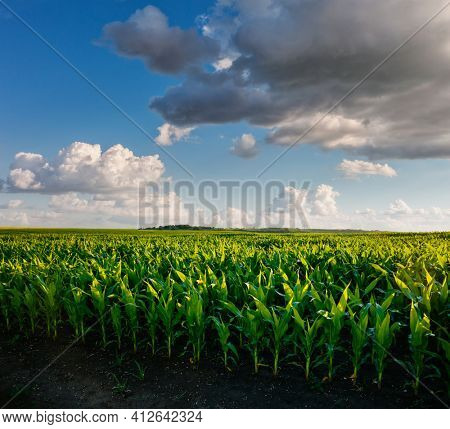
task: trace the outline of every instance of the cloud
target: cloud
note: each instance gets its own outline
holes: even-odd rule
[[[30,224],[30,221],[28,215],[24,212],[17,212],[19,211],[12,212],[8,212],[4,213],[2,212],[4,211],[0,212],[0,225],[4,227],[7,226],[26,226]]]
[[[155,138],[156,143],[162,146],[168,146],[183,139],[187,138],[194,128],[195,127],[177,127],[168,123],[164,123],[164,124],[157,128],[160,134]]]
[[[251,158],[257,155],[258,151],[256,145],[256,141],[253,135],[244,133],[240,137],[233,139],[233,144],[230,150],[232,154],[244,158]]]
[[[337,208],[336,198],[340,195],[339,192],[335,191],[332,186],[324,184],[320,184],[317,188],[315,192],[311,207],[311,212],[313,215],[324,216],[336,215],[338,211]]]
[[[354,178],[360,175],[376,175],[388,177],[392,177],[397,176],[397,172],[391,167],[387,164],[374,163],[366,161],[360,160],[350,160],[344,159],[337,168],[339,171],[343,172],[345,176],[350,178]]]
[[[8,175],[6,191],[10,193],[36,193],[49,195],[48,210],[44,211],[23,206],[18,200],[12,200],[1,208],[9,209],[2,213],[1,221],[7,224],[23,224],[55,226],[94,226],[111,227],[136,226],[138,221],[138,188],[140,183],[161,183],[164,179],[164,165],[157,155],[137,156],[129,149],[119,144],[102,151],[100,145],[78,142],[74,142],[70,146],[61,149],[53,160],[48,160],[39,154],[21,152],[16,154]],[[163,195],[150,198],[152,210],[160,210],[159,217],[152,214],[152,220],[170,219],[170,210],[175,211],[176,197]],[[23,216],[19,218],[17,212],[18,207],[22,209]],[[12,211],[17,211],[14,219]],[[169,209],[169,216],[164,212]]]
[[[124,23],[112,23],[105,27],[105,32],[121,53],[141,58],[155,70],[171,73],[183,70],[186,78],[178,85],[168,88],[165,94],[153,98],[150,104],[168,123],[181,127],[190,127],[202,124],[219,124],[243,121],[266,128],[268,143],[287,145],[317,124],[300,143],[316,145],[327,150],[343,150],[355,156],[365,156],[372,160],[390,158],[450,158],[450,152],[450,76],[450,14],[442,14],[401,49],[332,113],[322,120],[323,115],[376,65],[418,28],[443,5],[440,0],[386,0],[378,3],[371,0],[300,1],[284,0],[218,0],[216,5],[198,19],[202,34],[168,26],[166,18],[157,9],[150,7],[137,12]]]
[[[89,217],[96,216],[102,216],[104,220],[112,217],[128,219],[128,223],[137,223],[138,215],[138,203],[137,194],[129,194],[125,197],[121,196],[111,196],[102,198],[97,195],[92,196],[84,195],[74,192],[55,195],[51,196],[48,207],[56,213],[65,214],[82,214]]]
[[[366,216],[370,217],[374,217],[376,213],[375,209],[367,208],[365,209],[361,209],[355,210],[355,214],[358,215]]]
[[[219,124],[239,121],[245,119],[253,123],[261,121],[262,112],[267,112],[267,116],[273,114],[270,95],[266,91],[249,86],[239,77],[234,76],[230,70],[211,73],[196,70],[190,74],[182,84],[169,88],[163,97],[154,97],[150,103],[150,107],[158,112],[170,123],[180,126],[194,126],[200,124]]]
[[[434,207],[428,208],[412,208],[403,200],[399,199],[390,204],[387,210],[377,210],[370,208],[360,209],[350,213],[338,207],[336,199],[340,194],[327,184],[320,184],[308,198],[305,190],[289,186],[284,188],[274,200],[268,211],[258,214],[253,211],[235,207],[229,208],[220,212],[215,225],[226,227],[255,227],[290,228],[304,228],[299,208],[301,207],[310,227],[314,229],[352,229],[398,231],[441,231],[450,229],[450,209]]]
[[[24,206],[24,201],[19,199],[12,199],[7,202],[8,203],[0,204],[0,209],[17,209]]]
[[[110,42],[120,54],[134,58],[141,58],[152,70],[171,74],[180,72],[191,66],[216,58],[220,49],[218,42],[206,36],[198,34],[194,28],[184,30],[178,27],[170,27],[166,16],[157,8],[151,5],[137,11],[124,22],[112,22],[103,27],[103,40]]]
[[[233,59],[229,57],[225,57],[223,58],[222,58],[213,63],[214,68],[217,70],[225,70],[231,67],[232,63],[233,63]]]
[[[0,225],[4,227],[7,226],[21,227],[28,226],[47,226],[51,227],[58,226],[67,226],[67,227],[76,225],[76,220],[72,219],[69,220],[63,215],[50,210],[26,209],[21,210],[14,209],[10,210],[2,210],[0,213]]]
[[[255,220],[253,218],[251,213],[241,209],[232,207],[229,207],[221,212],[219,215],[220,226],[226,227],[239,228],[251,227],[255,224]]]
[[[212,212],[189,202],[185,201],[173,191],[153,194],[152,192],[146,193],[143,202],[143,222],[139,226],[155,226],[173,224],[187,224],[209,226],[239,228],[243,227],[302,228],[306,225],[303,221],[305,215],[310,227],[316,229],[350,229],[408,231],[441,231],[450,229],[450,208],[435,207],[421,208],[413,208],[402,199],[395,200],[384,211],[371,208],[356,209],[351,214],[337,204],[337,197],[341,194],[330,185],[322,184],[308,195],[306,190],[290,186],[282,188],[269,205],[264,204],[258,212],[252,201],[246,201],[245,207],[230,207]],[[0,211],[0,225],[21,226],[76,227],[136,227],[139,212],[136,192],[121,192],[116,193],[102,194],[93,194],[77,192],[58,193],[50,196],[47,210],[37,209],[23,203],[22,200],[11,200],[3,205]]]
[[[114,193],[136,191],[140,181],[148,182],[160,180],[165,168],[158,155],[137,157],[131,150],[119,144],[113,146],[102,153],[101,145],[78,142],[74,142],[69,146],[60,150],[56,158],[52,161],[46,160],[42,155],[22,152],[15,155],[15,159],[10,168],[7,184],[11,193],[20,191],[51,194],[55,193],[82,192],[96,194]]]
[[[444,208],[433,207],[425,208],[412,208],[402,199],[397,199],[389,205],[389,209],[377,211],[370,209],[356,213],[358,215],[351,218],[353,225],[359,225],[366,229],[376,229],[396,231],[448,231],[450,228],[450,208]]]
[[[392,203],[390,205],[389,210],[386,211],[386,214],[391,215],[408,215],[413,214],[413,210],[409,207],[407,203],[401,199],[397,199]]]

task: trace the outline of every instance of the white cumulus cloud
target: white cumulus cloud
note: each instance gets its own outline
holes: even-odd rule
[[[232,154],[244,158],[250,158],[255,157],[258,151],[256,144],[256,140],[253,135],[248,133],[244,133],[240,137],[233,139],[233,144],[230,150]]]
[[[334,215],[338,213],[336,198],[340,195],[339,192],[335,191],[332,186],[324,184],[320,184],[317,188],[314,195],[311,207],[311,212],[313,215],[326,216]]]
[[[413,209],[403,200],[402,199],[398,199],[391,203],[389,208],[390,209],[386,211],[386,214],[395,215],[413,214]]]
[[[168,146],[183,139],[186,139],[192,131],[193,131],[194,127],[178,127],[168,123],[164,123],[164,124],[157,128],[159,133],[155,140],[158,145],[164,146]]]
[[[52,161],[46,160],[42,155],[22,152],[17,154],[11,167],[7,181],[10,191],[20,191],[46,193],[51,194],[56,193],[81,192],[102,194],[136,190],[140,181],[156,181],[160,179],[164,171],[164,166],[158,155],[142,156],[137,156],[129,149],[119,144],[113,146],[103,152],[100,145],[80,142],[74,142],[69,146],[60,150],[56,158]]]
[[[353,178],[360,176],[379,175],[377,176],[393,177],[397,176],[397,173],[394,168],[393,168],[386,163],[384,164],[360,160],[350,160],[344,159],[337,167],[339,171],[343,172],[346,177]]]
[[[23,207],[24,203],[24,201],[19,199],[12,199],[7,202],[3,204],[0,204],[0,209],[13,209],[11,210],[17,209]]]

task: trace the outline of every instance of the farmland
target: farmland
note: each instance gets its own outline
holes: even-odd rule
[[[238,374],[242,382],[239,389],[250,389],[254,386],[280,388],[279,380],[295,380],[288,393],[308,392],[312,406],[322,403],[327,391],[338,397],[345,391],[355,395],[352,406],[365,405],[357,399],[368,392],[387,401],[399,388],[406,393],[401,406],[442,406],[448,399],[450,345],[448,331],[448,293],[450,254],[447,233],[423,234],[386,234],[257,233],[229,231],[160,232],[0,230],[0,301],[1,361],[5,367],[18,368],[6,349],[27,354],[28,344],[36,364],[42,365],[62,348],[76,341],[68,355],[98,353],[98,361],[116,368],[108,373],[119,403],[132,385],[148,381],[153,368],[173,376],[181,364],[186,377],[199,381],[214,372],[214,383],[229,382]],[[6,400],[26,382],[1,373],[11,383],[11,390],[0,392]],[[259,401],[260,407],[269,407],[274,404]]]

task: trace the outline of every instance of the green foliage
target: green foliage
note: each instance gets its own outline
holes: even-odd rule
[[[123,333],[122,324],[122,313],[119,304],[115,303],[111,308],[111,319],[113,328],[116,335],[117,343],[117,348],[120,349],[121,347],[122,331]]]
[[[314,376],[331,380],[338,375],[336,362],[352,367],[354,380],[372,365],[376,368],[377,382],[381,385],[386,366],[401,361],[411,366],[416,392],[422,379],[437,371],[449,375],[448,293],[450,258],[448,234],[363,234],[269,233],[226,231],[151,231],[143,232],[97,231],[0,231],[0,331],[23,338],[45,334],[54,338],[63,330],[79,338],[97,342],[120,353],[139,349],[143,343],[153,355],[164,349],[169,357],[188,351],[194,365],[219,353],[226,368],[230,370],[239,362],[251,362],[255,373],[263,366],[271,365],[274,375],[280,372],[280,362],[294,362],[302,366],[307,380]],[[143,376],[142,368],[138,367],[138,377]]]
[[[355,383],[356,382],[360,368],[364,360],[364,350],[368,342],[368,323],[369,319],[368,308],[367,306],[361,309],[358,314],[357,314],[349,309],[350,317],[350,322],[352,339],[351,343],[352,347],[352,362],[354,371],[352,377]]]
[[[136,299],[136,295],[129,289],[128,284],[128,278],[126,274],[120,285],[121,292],[121,296],[120,301],[124,307],[128,322],[128,326],[130,331],[133,345],[134,352],[138,351],[137,350],[137,343],[138,323],[138,319]]]
[[[393,341],[395,332],[401,327],[398,322],[391,324],[391,319],[389,311],[383,311],[376,314],[376,319],[374,331],[373,342],[374,356],[377,375],[378,387],[381,388],[382,378],[386,364],[386,358],[390,352],[389,351]]]
[[[414,389],[417,394],[424,365],[424,357],[427,352],[428,343],[428,339],[432,334],[430,328],[430,320],[426,314],[421,315],[418,309],[418,305],[411,301],[410,320],[410,330],[411,332],[409,337],[412,356],[414,373],[415,377],[414,384]]]
[[[344,325],[348,296],[348,285],[342,293],[342,294],[337,305],[332,295],[328,296],[324,302],[326,310],[320,310],[319,313],[325,318],[324,326],[326,339],[325,340],[326,350],[328,358],[328,378],[331,382],[333,375],[333,361],[336,349],[341,336],[341,331]]]
[[[228,326],[223,320],[216,317],[211,318],[216,329],[219,341],[223,354],[223,360],[225,368],[229,369],[228,362],[229,358],[233,359],[234,358],[228,354],[231,352],[237,360],[238,356],[238,353],[235,347],[230,341],[231,332]]]
[[[105,295],[106,291],[104,287],[100,284],[98,280],[94,279],[90,287],[91,297],[92,303],[97,313],[98,317],[98,322],[101,327],[102,341],[104,346],[106,346],[106,322],[105,318],[106,314],[106,297]]]
[[[291,311],[289,306],[276,312],[274,308],[270,310],[261,302],[255,299],[256,306],[263,320],[270,326],[271,348],[273,356],[273,374],[277,376],[278,372],[279,358],[282,345],[288,339],[286,335],[288,331]]]
[[[296,342],[304,357],[304,371],[306,380],[309,379],[311,368],[311,364],[314,364],[314,353],[324,344],[325,337],[319,335],[321,334],[320,329],[323,324],[324,319],[320,316],[311,322],[308,320],[302,320],[296,308],[293,309],[294,327],[294,337]]]
[[[187,326],[189,341],[193,349],[193,362],[199,364],[201,350],[203,349],[205,336],[205,315],[203,307],[203,301],[199,293],[192,287],[187,293],[184,302],[184,310],[185,322]]]

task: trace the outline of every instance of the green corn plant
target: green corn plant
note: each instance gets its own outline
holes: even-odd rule
[[[299,349],[303,355],[305,364],[304,365],[305,378],[307,382],[310,376],[311,368],[314,361],[314,353],[323,345],[324,337],[320,335],[320,328],[322,327],[324,320],[320,315],[312,323],[306,318],[306,322],[300,315],[295,306],[292,310],[294,322],[294,340],[298,345]]]
[[[104,347],[106,347],[107,340],[106,337],[106,322],[105,318],[106,314],[106,299],[105,288],[99,283],[97,279],[94,279],[91,284],[90,287],[92,303],[97,313],[98,318],[98,322],[101,328],[102,342]]]
[[[128,279],[126,275],[120,285],[121,293],[121,301],[124,305],[125,311],[127,317],[132,339],[134,353],[137,351],[137,343],[138,321],[137,308],[136,300],[136,296],[128,287]]]
[[[333,362],[335,353],[340,337],[342,329],[344,325],[348,296],[348,285],[342,293],[338,304],[336,304],[331,294],[326,301],[327,310],[320,310],[319,312],[325,319],[324,325],[326,341],[325,342],[328,360],[328,380],[331,381],[333,377],[333,373],[334,367]]]
[[[157,327],[158,329],[159,318],[157,310],[156,300],[158,299],[158,294],[154,288],[148,283],[146,283],[147,288],[146,293],[140,295],[140,299],[137,301],[140,309],[145,316],[146,324],[149,336],[150,336],[150,344],[152,351],[152,355],[154,355],[156,351]]]
[[[400,324],[398,322],[391,324],[390,313],[386,311],[377,314],[374,332],[373,341],[374,356],[377,375],[378,388],[381,388],[382,379],[385,367],[386,367],[386,358],[388,354],[394,338],[395,332],[400,328]]]
[[[66,311],[70,325],[72,326],[75,332],[76,337],[81,337],[82,341],[85,342],[85,323],[84,325],[85,318],[89,313],[86,301],[87,294],[81,289],[77,287],[72,287],[70,293],[64,300],[64,307]]]
[[[370,324],[369,332],[373,340],[373,332],[375,329],[376,324],[378,319],[383,319],[386,313],[390,307],[393,302],[396,293],[390,293],[384,300],[380,305],[376,300],[374,296],[372,295],[368,306],[369,310],[369,326]],[[371,354],[371,363],[375,365],[375,351],[376,351],[375,347],[372,347]]]
[[[247,341],[247,345],[249,348],[253,358],[254,374],[258,373],[260,363],[259,359],[259,355],[261,347],[261,340],[264,334],[264,328],[261,317],[259,311],[246,308],[243,314],[243,331]]]
[[[243,349],[243,339],[245,324],[244,312],[245,308],[239,309],[230,301],[221,301],[219,309],[221,311],[227,310],[233,315],[232,320],[230,320],[230,324],[233,324],[239,334],[239,348]]]
[[[18,289],[13,288],[9,290],[10,296],[10,300],[12,313],[15,317],[18,323],[20,331],[24,329],[24,303],[23,299],[22,294]]]
[[[450,342],[446,340],[443,338],[438,337],[438,343],[439,349],[441,352],[440,357],[445,368],[447,377],[447,380],[450,379]],[[449,389],[449,386],[447,381],[447,389]]]
[[[33,334],[35,333],[35,329],[39,314],[39,298],[36,293],[35,290],[29,287],[26,287],[23,294],[23,299],[25,307],[26,307],[31,329],[31,333]]]
[[[237,350],[234,345],[229,341],[231,332],[227,324],[220,318],[212,316],[211,319],[215,327],[217,332],[220,345],[222,350],[223,356],[223,360],[225,368],[229,370],[228,361],[229,359],[233,359],[233,357],[229,355],[230,351],[236,358],[238,358],[238,354]]]
[[[228,298],[228,288],[225,274],[222,274],[222,276],[220,280],[218,278],[214,284],[214,297],[215,303],[219,303],[222,301],[226,301]],[[211,272],[211,270],[208,266],[209,272]]]
[[[157,307],[157,311],[161,322],[166,339],[166,345],[169,359],[170,359],[174,342],[176,338],[176,333],[175,329],[179,322],[181,317],[181,313],[178,309],[176,300],[173,296],[173,288],[169,277],[166,282],[166,285],[159,296]]]
[[[193,360],[194,364],[198,364],[200,360],[200,353],[204,346],[205,326],[205,316],[203,308],[203,302],[201,296],[195,289],[191,289],[185,297],[185,307],[184,305],[185,321],[187,326],[189,341],[193,348]]]
[[[352,338],[352,355],[353,371],[352,378],[354,383],[356,383],[360,368],[363,362],[364,350],[368,342],[369,337],[368,334],[368,320],[369,322],[368,306],[361,308],[357,318],[355,313],[349,308],[351,332]]]
[[[286,334],[289,328],[289,324],[291,316],[291,312],[289,306],[282,309],[282,314],[278,315],[272,307],[271,312],[263,303],[256,299],[255,300],[256,307],[262,318],[271,328],[271,342],[273,358],[273,374],[277,376],[279,367],[279,357],[283,341],[286,341]]]
[[[145,380],[146,368],[145,366],[141,364],[137,361],[135,361],[136,369],[136,374],[132,374],[140,381],[144,381]]]
[[[67,315],[68,321],[70,325],[75,332],[75,336],[78,337],[79,335],[79,328],[77,314],[77,307],[72,300],[71,297],[65,297],[63,301],[63,306],[65,311]]]
[[[428,339],[432,334],[430,328],[430,321],[426,314],[421,315],[418,308],[418,305],[411,301],[410,318],[410,334],[409,338],[412,355],[414,374],[415,379],[414,382],[413,387],[416,394],[418,393],[419,385],[424,366],[424,357],[427,351]]]
[[[5,283],[0,283],[0,309],[3,319],[5,323],[6,329],[8,332],[10,329],[10,316],[9,318],[10,310],[10,306],[7,288]]]
[[[292,307],[294,305],[297,311],[302,316],[309,304],[307,299],[310,286],[310,281],[306,278],[306,284],[302,284],[299,278],[297,278],[295,286],[293,288],[287,283],[283,283],[284,294],[285,298],[285,304],[287,309]],[[298,355],[297,354],[298,341],[293,340],[293,351],[294,355]],[[302,266],[306,266],[306,261],[304,261]],[[286,277],[283,276],[283,279],[286,279]]]
[[[46,320],[47,328],[47,333],[50,337],[53,330],[53,338],[55,339],[57,336],[57,329],[59,318],[59,306],[58,285],[59,281],[56,277],[45,282],[38,277],[37,279],[41,292],[41,301],[45,311]]]
[[[119,304],[115,303],[111,308],[111,319],[113,328],[116,335],[117,341],[117,347],[120,351],[121,347],[122,329],[122,313]]]

